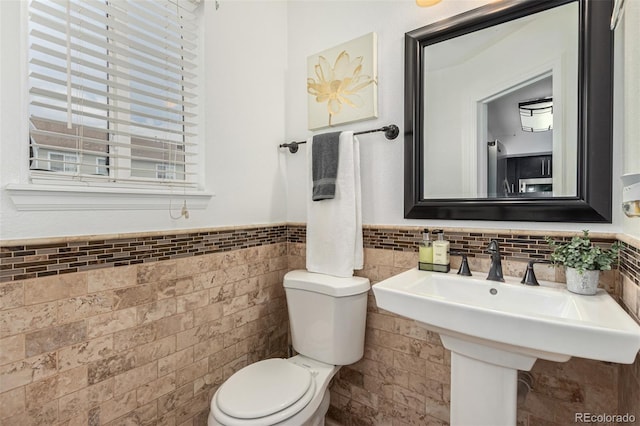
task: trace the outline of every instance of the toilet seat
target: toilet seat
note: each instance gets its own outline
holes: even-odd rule
[[[305,407],[314,396],[316,387],[314,376],[314,371],[290,362],[285,359],[268,359],[250,365],[238,371],[223,383],[216,394],[211,408],[215,412],[215,416],[224,424],[230,426],[263,426],[275,424],[295,415]]]

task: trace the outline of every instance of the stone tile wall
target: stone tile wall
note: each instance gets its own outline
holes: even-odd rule
[[[205,425],[210,397],[224,379],[247,363],[274,356],[286,356],[288,323],[282,281],[285,271],[305,267],[305,228],[299,224],[208,230],[180,235],[143,235],[109,239],[39,241],[32,244],[6,244],[1,248],[2,274],[0,290],[0,425],[28,424],[57,425],[144,424]],[[447,424],[449,407],[449,353],[442,347],[439,337],[409,320],[378,310],[370,293],[365,356],[360,362],[343,368],[333,382],[330,415],[344,425],[410,425]],[[532,371],[534,388],[519,406],[518,417],[520,425],[563,425],[573,423],[574,412],[610,413],[629,412],[640,418],[640,361],[627,367],[574,358],[567,363],[537,362]],[[506,275],[522,275],[528,258],[542,258],[550,253],[543,236],[520,231],[446,229],[454,250],[467,253],[473,270],[488,271],[489,260],[483,249],[491,238],[499,239],[505,255],[503,265]],[[417,265],[416,243],[421,239],[421,228],[365,226],[365,269],[359,273],[374,283]],[[624,248],[619,269],[603,275],[603,284],[637,320],[640,307],[639,241],[623,238]],[[539,279],[564,281],[561,271],[538,264],[536,271]],[[598,234],[594,241],[608,245],[618,236]],[[568,238],[567,234],[555,233],[554,238]],[[461,258],[453,256],[454,269]]]
[[[622,296],[621,294],[622,305],[632,316],[635,311],[635,318],[640,324],[640,241],[625,236],[621,236],[624,247],[620,271]],[[635,413],[636,421],[640,425],[640,355],[638,355],[634,364],[628,365],[620,365],[619,372],[619,406],[618,411],[621,413]]]
[[[241,367],[267,357],[287,356],[288,324],[282,278],[287,269],[286,243],[281,242],[173,260],[162,260],[136,265],[112,267],[23,280],[14,280],[0,285],[0,425],[205,425],[212,394],[223,381]]]

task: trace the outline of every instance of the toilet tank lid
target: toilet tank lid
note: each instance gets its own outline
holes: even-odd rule
[[[315,292],[328,295],[334,297],[341,297],[359,294],[367,292],[370,288],[370,283],[368,278],[362,277],[338,277],[301,270],[295,270],[287,273],[284,278],[284,288],[297,289]]]

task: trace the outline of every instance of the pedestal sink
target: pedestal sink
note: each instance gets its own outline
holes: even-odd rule
[[[583,296],[568,292],[565,286],[552,283],[543,283],[539,288],[519,284],[519,279],[507,277],[505,283],[488,281],[474,277],[462,277],[453,273],[445,274],[411,269],[372,286],[378,307],[419,322],[432,331],[439,333],[444,347],[451,350],[451,425],[456,426],[510,426],[516,424],[517,370],[529,371],[538,358],[564,363],[573,356],[619,363],[633,363],[640,348],[640,327],[603,289],[593,296]]]

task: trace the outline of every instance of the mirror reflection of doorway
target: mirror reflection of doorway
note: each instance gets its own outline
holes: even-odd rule
[[[486,170],[485,179],[478,178],[479,191],[486,192],[488,198],[513,197],[553,197],[553,163],[554,145],[552,124],[547,123],[541,124],[544,118],[550,118],[553,106],[553,80],[550,72],[525,82],[517,87],[508,89],[485,100],[480,103],[480,144],[486,146]],[[536,124],[531,125],[533,118]]]

